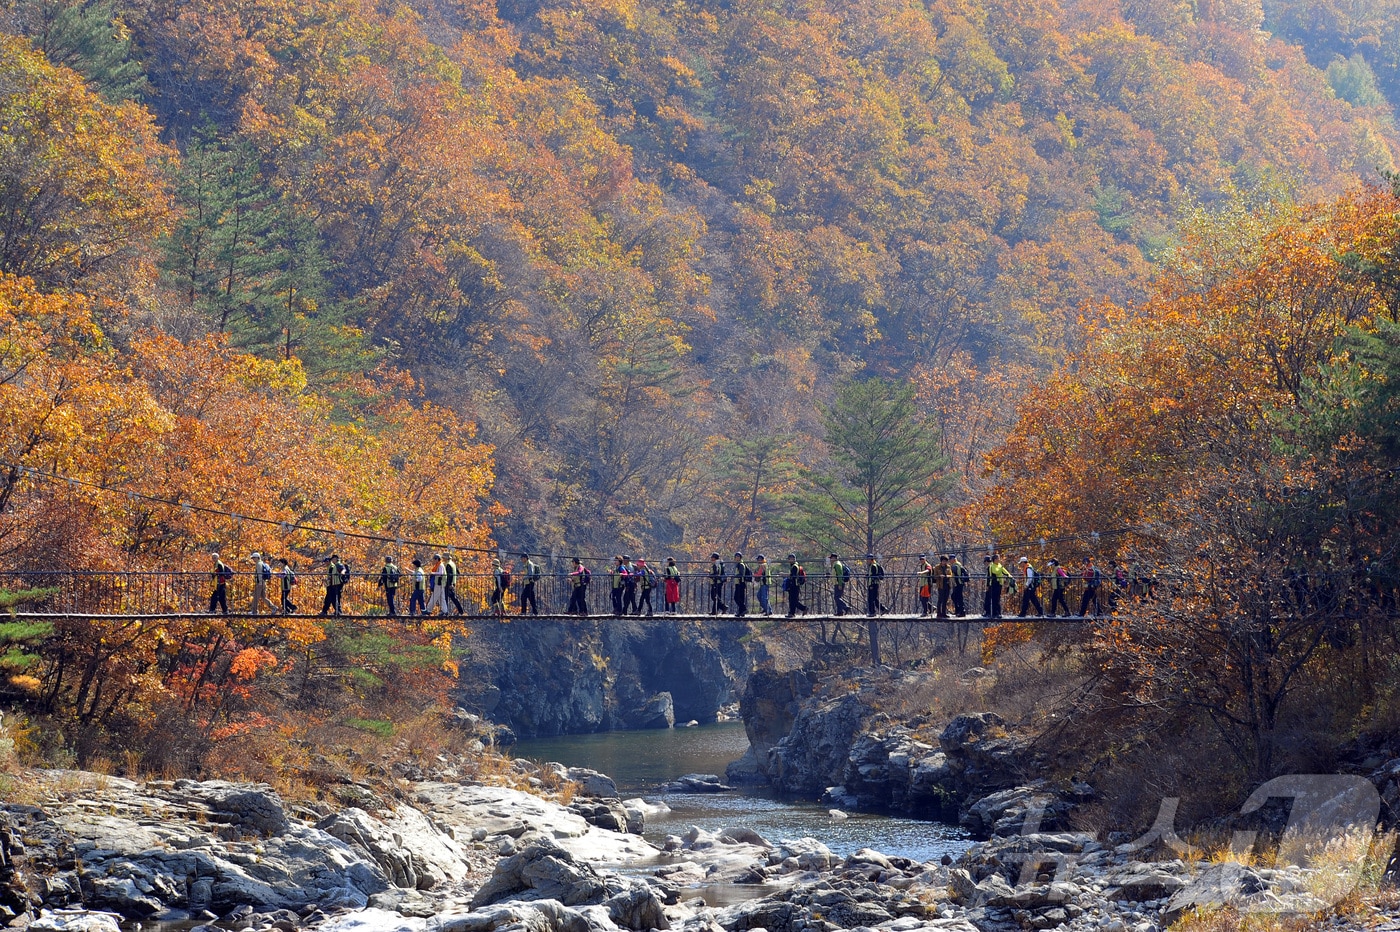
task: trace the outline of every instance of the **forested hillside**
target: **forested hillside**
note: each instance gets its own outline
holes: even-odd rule
[[[494,537],[505,545],[611,552],[616,545],[697,550],[762,542],[800,467],[823,464],[821,408],[840,380],[859,373],[912,381],[950,459],[955,501],[981,480],[982,454],[1009,431],[1021,393],[1080,347],[1101,303],[1140,299],[1155,263],[1172,248],[1180,216],[1244,199],[1331,197],[1392,166],[1397,141],[1382,50],[1371,65],[1334,65],[1361,47],[1352,23],[1319,39],[1299,3],[1266,10],[1251,2],[915,0],[675,3],[586,0],[376,4],[354,0],[105,0],[12,0],[6,13],[0,183],[5,213],[0,262],[23,328],[29,301],[62,300],[85,336],[63,337],[87,366],[96,340],[114,377],[162,390],[174,360],[225,359],[239,388],[266,399],[268,435],[284,431],[333,451],[337,473],[304,463],[335,490],[280,474],[298,460],[283,447],[248,472],[250,500],[282,487],[279,515],[325,518],[326,498],[344,497],[336,517],[381,526],[405,495],[398,449],[429,450],[437,494],[460,492],[461,515],[434,510],[433,527],[479,530],[489,495],[503,506]],[[199,451],[240,446],[247,417],[223,406],[194,415],[210,431]],[[89,469],[23,437],[18,427],[3,440],[7,461]],[[118,555],[143,547],[144,518],[126,513],[96,531]],[[456,480],[443,448],[494,458],[494,471]],[[213,500],[227,467],[189,459],[186,474]],[[101,474],[109,484],[146,482],[129,457]],[[1378,6],[1368,35],[1395,29],[1400,12]],[[193,550],[230,533],[210,526],[180,539]],[[108,434],[136,444],[134,427],[108,419]],[[1356,91],[1360,67],[1373,68],[1376,93]]]

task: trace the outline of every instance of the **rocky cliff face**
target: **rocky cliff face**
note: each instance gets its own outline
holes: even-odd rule
[[[963,714],[941,722],[920,718],[897,722],[877,709],[891,693],[921,689],[920,674],[852,671],[849,675],[818,680],[812,672],[779,673],[767,668],[751,674],[739,707],[751,744],[751,754],[729,770],[732,782],[755,779],[791,795],[825,799],[845,807],[876,811],[897,811],[924,818],[959,821],[979,836],[1018,826],[1028,817],[1040,819],[1045,828],[1057,825],[1066,808],[1063,796],[1086,792],[1088,788],[1052,790],[1034,779],[1044,771],[1026,736],[1016,734],[994,713]]]
[[[743,688],[752,663],[747,624],[726,619],[701,624],[658,619],[597,619],[566,623],[533,623],[526,620],[477,628],[469,644],[471,655],[461,671],[461,703],[524,738],[636,728],[665,728],[678,721],[714,722],[723,706],[732,703]]]

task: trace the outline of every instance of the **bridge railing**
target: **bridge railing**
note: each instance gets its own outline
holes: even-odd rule
[[[51,593],[17,605],[20,612],[103,615],[196,614],[210,611],[214,582],[209,572],[170,572],[0,571],[0,590],[45,589]],[[524,582],[516,576],[499,606],[492,599],[497,586],[492,575],[459,575],[454,592],[456,602],[446,601],[445,610],[472,616],[520,613]],[[353,573],[341,592],[339,611],[347,616],[387,615],[386,598],[376,573]],[[880,602],[891,616],[919,615],[921,609],[918,593],[921,581],[917,574],[887,573],[880,590]],[[573,591],[573,578],[563,573],[546,573],[534,587],[540,614],[565,614]],[[298,615],[335,611],[326,605],[326,577],[321,574],[300,573],[289,597]],[[704,574],[682,575],[677,615],[706,615],[711,612],[710,579]],[[811,615],[834,615],[834,585],[830,575],[809,573],[799,595]],[[251,612],[254,588],[253,572],[236,572],[226,586],[228,609],[235,614]],[[585,595],[589,614],[606,617],[614,613],[610,582],[606,571],[594,573]],[[1106,613],[1114,603],[1151,595],[1144,583],[1121,586],[1106,578],[1099,591],[1099,610]],[[962,592],[966,616],[982,617],[987,582],[979,576],[970,579]],[[865,616],[867,609],[867,586],[864,578],[854,578],[844,589],[852,616]],[[788,597],[778,576],[767,595],[774,616],[787,615]],[[1079,611],[1084,581],[1072,576],[1065,587],[1069,615]],[[398,614],[408,615],[413,582],[407,573],[401,579],[396,598]],[[276,574],[266,585],[266,596],[277,613],[282,609],[281,579]],[[1011,617],[1019,613],[1022,590],[1002,594],[1002,616]],[[650,595],[652,615],[664,614],[664,583],[659,580]],[[732,578],[723,584],[724,615],[736,610]],[[747,586],[748,614],[759,615],[758,584]],[[1050,609],[1051,581],[1045,578],[1038,589],[1043,608]],[[637,605],[627,605],[627,614],[647,612],[638,586]]]

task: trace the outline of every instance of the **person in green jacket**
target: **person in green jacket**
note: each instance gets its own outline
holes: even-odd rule
[[[988,618],[1002,618],[1001,599],[1003,587],[1014,589],[1014,579],[1011,573],[1002,563],[1000,553],[994,553],[988,565]]]
[[[850,606],[845,597],[846,586],[849,582],[851,574],[849,568],[842,562],[835,552],[829,554],[832,564],[834,615],[838,618],[850,613]]]
[[[755,581],[757,585],[757,600],[764,616],[769,616],[773,614],[769,600],[773,576],[772,568],[763,554],[758,554],[756,558],[756,565],[753,570]]]

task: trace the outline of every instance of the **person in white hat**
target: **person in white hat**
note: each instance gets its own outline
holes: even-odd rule
[[[1039,575],[1027,557],[1023,556],[1018,559],[1018,568],[1024,576],[1024,588],[1018,617],[1028,617],[1030,607],[1034,607],[1037,617],[1044,617],[1045,611],[1038,595]]]
[[[278,611],[267,596],[267,583],[272,577],[271,567],[265,562],[259,552],[254,552],[249,559],[254,564],[253,577],[253,587],[250,614],[256,615],[260,614],[260,607],[265,604],[269,613],[274,614]]]

